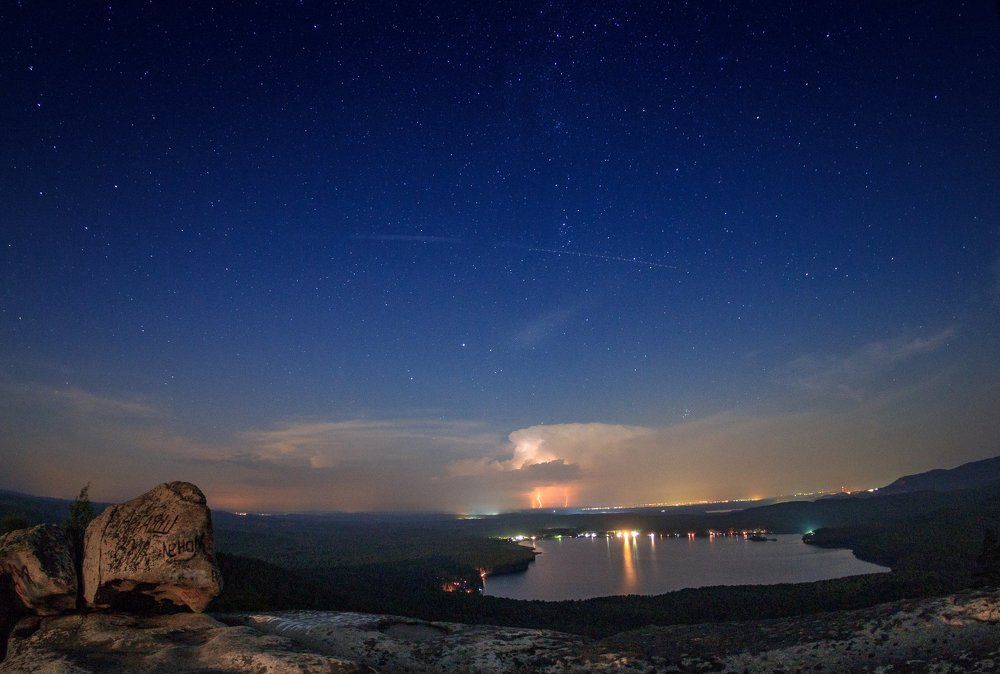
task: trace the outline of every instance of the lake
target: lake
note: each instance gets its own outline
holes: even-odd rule
[[[804,544],[799,535],[770,536],[778,541],[754,542],[740,537],[682,538],[641,535],[634,537],[539,539],[532,544],[540,553],[526,572],[487,577],[484,594],[517,599],[561,600],[630,594],[654,595],[681,589],[717,585],[771,584],[793,582],[807,582],[861,574],[884,572],[890,569],[856,559],[850,550],[821,548]]]

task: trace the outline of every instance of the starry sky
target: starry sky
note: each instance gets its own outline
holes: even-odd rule
[[[1000,454],[1000,17],[994,1],[942,2],[267,2],[56,2],[20,0],[0,9],[0,488],[66,497],[89,480],[95,499],[124,499],[170,478],[195,481],[218,508],[494,511],[537,506],[667,503],[876,486],[907,473]]]

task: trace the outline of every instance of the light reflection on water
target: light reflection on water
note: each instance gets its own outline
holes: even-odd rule
[[[763,584],[812,581],[867,573],[884,572],[886,568],[856,559],[849,550],[829,550],[803,544],[799,535],[776,536],[777,542],[754,542],[738,537],[703,538],[675,538],[645,535],[631,536],[627,534],[621,537],[573,538],[535,540],[534,547],[541,552],[525,573],[491,576],[485,580],[485,594],[520,599],[562,600],[624,594],[659,594],[688,587],[716,585]]]
[[[624,571],[623,588],[630,590],[636,586],[636,573],[635,569],[636,545],[632,536],[623,536],[623,565]]]

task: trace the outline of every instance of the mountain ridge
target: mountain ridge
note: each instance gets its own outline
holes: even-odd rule
[[[1000,481],[1000,456],[965,463],[950,469],[939,468],[900,477],[891,483],[878,489],[876,493],[880,495],[908,493],[919,491],[937,491],[942,492],[987,486]]]

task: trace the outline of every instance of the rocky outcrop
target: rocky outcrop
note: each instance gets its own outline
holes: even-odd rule
[[[132,501],[110,507],[90,523],[84,535],[82,573],[79,579],[72,544],[63,529],[53,524],[15,531],[0,537],[0,658],[3,671],[74,671],[61,654],[38,657],[38,653],[58,653],[61,643],[72,641],[60,630],[72,628],[84,662],[106,659],[121,671],[147,670],[146,665],[131,666],[147,657],[101,653],[108,645],[85,642],[88,634],[98,634],[141,651],[157,634],[158,618],[171,625],[170,618],[80,615],[57,618],[23,618],[13,630],[12,644],[20,644],[26,639],[39,648],[19,646],[22,657],[7,657],[8,637],[16,621],[26,614],[52,616],[77,608],[80,583],[88,606],[97,608],[150,609],[185,607],[201,612],[221,590],[221,580],[215,560],[211,517],[203,493],[191,483],[175,482],[162,484]],[[193,631],[205,635],[205,652],[184,655],[193,661],[211,660],[209,668],[219,671],[354,671],[333,666],[335,659],[314,654],[276,655],[259,643],[241,647],[239,635],[207,618],[209,622],[191,623]],[[36,642],[32,636],[41,624],[49,625]],[[131,633],[132,628],[146,630],[142,620],[153,621],[146,632]],[[123,635],[112,635],[114,624],[124,629]],[[169,636],[179,634],[165,627]]]
[[[856,611],[843,611],[772,620],[646,628],[598,641],[554,631],[423,621],[392,616],[315,611],[296,611],[216,616],[190,613],[142,617],[105,613],[22,619],[13,631],[8,659],[0,664],[0,672],[177,672],[184,671],[243,672],[369,672],[418,673],[481,672],[485,674],[583,672],[629,674],[656,672],[893,671],[996,671],[1000,658],[1000,589],[983,589],[937,598],[894,602]]]
[[[653,627],[618,634],[605,640],[602,645],[633,658],[646,660],[667,671],[791,672],[1000,672],[1000,588],[967,591],[942,597],[896,601],[863,609],[767,620]]]
[[[22,606],[13,608],[41,615],[53,615],[75,608],[78,584],[71,545],[64,531],[58,526],[49,524],[13,531],[0,537],[0,576]]]
[[[206,615],[189,613],[140,617],[129,615],[91,613],[49,618],[25,618],[18,623],[11,636],[7,658],[0,663],[0,673],[84,674],[90,672],[129,674],[136,672],[255,672],[261,674],[335,674],[371,671],[336,657],[308,651],[285,637],[261,633],[248,627],[228,626]]]
[[[861,610],[835,612],[773,620],[654,627],[623,633],[602,641],[550,631],[426,622],[388,616],[302,611],[247,615],[245,621],[258,629],[288,637],[314,651],[342,657],[384,672],[436,672],[468,671],[500,673],[529,672],[756,672],[797,671],[824,672],[865,671],[996,671],[1000,663],[1000,589],[970,591],[939,598],[893,602]]]
[[[159,485],[150,491],[125,503],[109,507],[90,523],[85,533],[82,578],[83,596],[89,606],[101,608],[147,608],[164,604],[187,607],[194,611],[202,611],[221,590],[221,578],[215,561],[212,522],[204,494],[194,485],[186,482],[172,482]]]
[[[316,652],[334,655],[360,663],[380,672],[410,672],[433,673],[460,672],[500,673],[515,672],[640,672],[647,671],[646,665],[609,667],[619,659],[615,655],[597,652],[590,641],[577,635],[545,630],[423,621],[394,616],[316,611],[290,611],[245,616],[246,624],[268,633],[284,636]]]
[[[6,615],[23,610],[40,615],[53,615],[76,607],[78,584],[82,582],[84,598],[90,607],[148,608],[161,604],[187,607],[201,612],[221,590],[221,581],[214,554],[214,538],[210,513],[203,493],[194,485],[183,481],[163,484],[128,502],[108,508],[89,524],[84,539],[82,578],[78,580],[72,546],[64,531],[56,525],[43,525],[11,532],[0,537],[0,592],[5,598],[0,614]],[[17,596],[17,602],[11,602],[10,593]]]
[[[307,611],[212,616],[191,613],[151,616],[98,613],[22,618],[12,633],[7,660],[0,662],[0,672],[84,673],[89,672],[234,672],[289,673],[368,672],[418,673],[481,672],[485,674],[583,672],[629,674],[656,672],[893,671],[951,671],[994,672],[1000,662],[1000,589],[970,591],[939,598],[895,602],[861,610],[833,612],[785,619],[647,628],[617,635],[602,641],[553,631],[424,621],[384,615]]]

